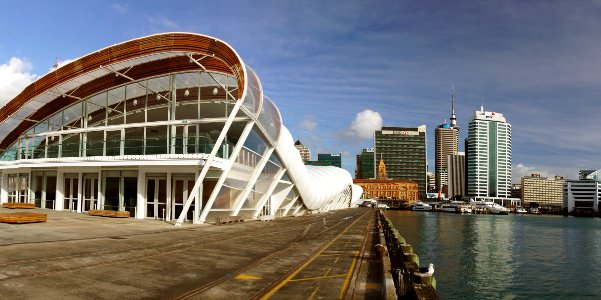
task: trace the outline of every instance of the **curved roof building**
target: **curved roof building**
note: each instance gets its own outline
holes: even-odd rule
[[[310,211],[348,208],[361,194],[361,189],[353,185],[351,175],[341,168],[305,166],[274,102],[264,95],[259,78],[227,43],[211,37],[188,33],[164,33],[136,39],[108,47],[87,55],[56,69],[40,78],[0,109],[0,140],[1,202],[32,202],[38,207],[83,212],[93,209],[128,211],[132,217],[163,219],[168,221],[202,223],[226,216],[245,218],[272,218]]]

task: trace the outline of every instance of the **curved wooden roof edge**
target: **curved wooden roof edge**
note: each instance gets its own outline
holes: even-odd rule
[[[131,40],[102,49],[79,58],[43,76],[32,83],[0,109],[0,123],[4,122],[24,105],[36,97],[64,83],[97,69],[101,66],[108,66],[118,63],[154,54],[170,52],[179,52],[194,53],[212,56],[224,64],[220,66],[213,65],[206,68],[210,70],[222,71],[229,69],[231,74],[237,78],[238,88],[237,96],[239,100],[244,98],[246,91],[246,73],[244,63],[235,50],[225,42],[209,36],[192,33],[172,32],[152,35]]]
[[[215,71],[230,74],[236,77],[238,86],[237,93],[238,100],[243,100],[247,92],[247,76],[244,63],[234,49],[225,42],[209,36],[192,33],[171,32],[152,35],[131,40],[104,48],[79,58],[41,77],[29,85],[18,95],[0,109],[0,124],[5,122],[25,105],[37,97],[65,83],[96,70],[102,66],[109,67],[115,64],[155,54],[174,52],[192,54],[196,59],[206,56],[201,62],[207,70]],[[149,72],[159,75],[173,71],[178,71],[202,69],[193,62],[186,62],[187,59],[166,58],[154,62],[141,62],[135,66],[140,66],[146,70],[132,70],[131,74],[135,79],[152,76]],[[107,75],[99,77],[90,81],[80,84],[78,88],[83,86],[88,87],[75,91],[74,96],[84,98],[109,87],[107,85],[120,85],[127,81],[123,78],[113,78],[114,80],[107,80],[111,75],[107,70]],[[52,114],[55,110],[77,101],[58,96],[33,113],[37,120],[42,120]],[[33,125],[31,120],[24,120],[17,125],[5,136],[0,138],[0,149],[4,149],[9,146],[29,127]],[[133,76],[136,72],[141,76]]]

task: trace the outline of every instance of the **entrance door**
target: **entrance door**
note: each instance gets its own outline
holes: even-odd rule
[[[98,178],[95,176],[85,176],[84,174],[83,181],[83,200],[82,211],[85,212],[91,210],[96,209],[97,199]]]
[[[151,177],[146,179],[146,200],[147,198],[146,217],[149,218],[160,219],[164,220],[166,215],[166,202],[167,198],[166,187],[166,178],[153,178]]]
[[[64,181],[64,209],[71,211],[77,211],[78,202],[78,175],[69,175],[65,174]]]
[[[183,207],[188,198],[189,194],[193,187],[195,182],[193,177],[173,177],[172,188],[172,196],[171,219],[176,220],[180,215],[183,210]],[[192,203],[185,217],[186,221],[193,219],[194,207],[194,203]]]

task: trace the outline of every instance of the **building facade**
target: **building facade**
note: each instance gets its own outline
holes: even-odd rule
[[[419,193],[418,195],[419,199],[425,199],[426,189],[426,174],[427,170],[426,151],[426,125],[412,128],[400,127],[384,127],[380,130],[375,132],[375,155],[376,159],[386,161],[386,165],[388,173],[388,178],[395,179],[411,180],[417,182]]]
[[[563,204],[563,208],[571,213],[578,212],[599,212],[601,207],[601,181],[599,177],[601,174],[601,170],[581,170],[579,173],[579,180],[565,180],[564,187]]]
[[[502,114],[498,113],[485,111],[482,107],[481,110],[474,113],[468,127],[467,150],[467,192],[468,196],[483,197],[509,198],[511,190],[511,126]]]
[[[448,158],[448,198],[460,198],[466,194],[465,187],[465,153],[461,152],[456,153],[448,155],[447,160]]]
[[[357,170],[358,168],[360,176],[356,178],[365,179],[371,179],[376,178],[375,173],[375,161],[374,148],[364,148],[359,156],[361,160],[358,160],[358,165]]]
[[[297,140],[294,144],[295,147],[299,153],[303,162],[306,162],[311,160],[311,149],[303,145],[300,141],[301,140]]]
[[[34,202],[37,207],[84,212],[94,209],[128,211],[132,217],[168,220],[180,225],[184,222],[201,223],[223,216],[233,216],[241,218],[270,218],[298,213],[351,207],[353,200],[360,198],[361,188],[352,184],[352,178],[347,171],[334,167],[313,167],[304,165],[275,103],[263,94],[260,80],[229,45],[215,38],[191,33],[163,33],[135,39],[99,50],[56,69],[32,83],[0,110],[0,202]]]
[[[363,197],[368,198],[399,200],[403,201],[404,203],[411,204],[415,203],[418,199],[418,186],[416,182],[409,180],[379,179],[356,179],[352,181],[357,185],[363,187]]]
[[[531,176],[525,176],[521,178],[521,195],[522,205],[527,206],[531,206],[532,203],[536,203],[540,206],[561,208],[563,205],[563,190],[565,181],[563,177],[559,176],[552,178],[541,177],[540,174],[531,174]]]

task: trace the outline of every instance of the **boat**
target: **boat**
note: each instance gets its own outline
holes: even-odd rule
[[[520,206],[517,206],[515,212],[516,213],[527,213],[527,211],[524,207]]]
[[[440,211],[445,212],[457,213],[458,209],[459,208],[457,204],[453,203],[446,203],[448,204],[443,204],[440,209]]]
[[[480,209],[488,211],[488,213],[493,214],[505,215],[509,214],[509,209],[506,208],[494,202],[490,201],[472,201],[472,205],[477,209]]]
[[[432,206],[426,203],[424,203],[420,201],[414,203],[411,208],[412,211],[430,211],[432,210]]]

